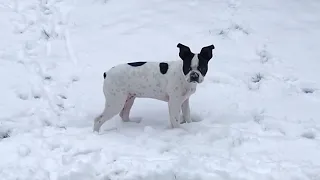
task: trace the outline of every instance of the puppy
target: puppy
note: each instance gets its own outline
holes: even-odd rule
[[[200,53],[196,54],[193,53],[188,46],[178,43],[180,61],[158,62],[135,62],[117,65],[103,74],[104,80],[103,87],[103,91],[105,98],[105,106],[103,112],[99,116],[95,118],[94,123],[93,131],[99,132],[102,125],[116,115],[119,114],[123,121],[130,121],[129,114],[135,99],[136,98],[151,98],[163,101],[168,102],[168,106],[170,118],[170,128],[178,128],[180,125],[180,112],[182,109],[182,116],[184,121],[189,123],[191,122],[190,115],[189,98],[196,90],[197,85],[203,82],[208,69],[208,63],[212,57],[214,45],[210,45],[202,48]]]

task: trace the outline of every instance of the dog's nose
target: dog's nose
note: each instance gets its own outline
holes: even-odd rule
[[[190,81],[192,82],[200,80],[199,79],[199,74],[195,72],[191,72],[190,75]]]

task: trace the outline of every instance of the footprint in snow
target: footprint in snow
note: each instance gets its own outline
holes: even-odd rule
[[[315,89],[314,88],[310,88],[304,87],[306,88],[301,88],[302,92],[306,94],[311,94],[315,92]]]
[[[319,88],[317,84],[317,83],[310,81],[312,82],[308,81],[296,81],[298,82],[294,82],[293,85],[298,89],[300,89],[300,92],[307,94],[311,94],[315,93],[318,89]]]
[[[56,105],[59,109],[60,111],[65,110],[65,106],[63,102],[59,102],[61,103],[57,103]],[[59,93],[58,97],[63,100],[64,100],[68,99],[66,95],[60,94]]]
[[[41,95],[39,94],[34,94],[33,97],[35,99],[40,99],[41,97]]]
[[[80,80],[78,76],[73,76],[71,79],[72,82],[76,82]]]
[[[42,78],[46,81],[51,81],[52,80],[52,76],[48,75],[47,75]]]
[[[302,137],[309,139],[315,139],[316,138],[316,134],[313,132],[305,132],[301,134],[301,138]]]
[[[0,140],[3,139],[11,137],[10,136],[10,130],[6,130],[8,131],[0,132]]]
[[[252,76],[248,84],[249,91],[250,90],[257,90],[259,89],[263,79],[264,79],[264,76],[260,73],[256,73],[256,74]]]
[[[219,35],[225,37],[231,37],[233,35],[237,33],[240,33],[242,35],[249,35],[250,33],[247,29],[242,26],[238,24],[233,24],[228,27],[221,30],[219,30],[217,31],[217,35]],[[209,31],[210,33],[212,32],[210,31]]]
[[[64,110],[65,108],[64,104],[63,103],[59,103],[57,104],[56,104],[60,111]]]
[[[260,63],[263,64],[264,64],[270,61],[271,58],[272,60],[272,55],[270,54],[268,50],[266,50],[266,46],[264,46],[263,49],[257,50],[256,52],[257,56],[259,56]]]
[[[58,96],[62,99],[68,99],[66,95],[61,94],[59,95]]]
[[[26,93],[17,93],[17,97],[22,100],[27,100],[29,97],[30,96]]]

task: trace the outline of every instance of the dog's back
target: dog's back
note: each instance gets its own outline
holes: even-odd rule
[[[104,93],[113,92],[117,92],[131,94],[137,97],[153,98],[161,100],[167,101],[167,97],[166,90],[168,83],[167,76],[171,76],[170,66],[175,66],[179,65],[179,61],[173,61],[171,62],[165,62],[161,63],[157,62],[147,62],[143,63],[141,62],[122,64],[116,66],[112,68],[107,72],[105,74],[104,90],[107,91]]]

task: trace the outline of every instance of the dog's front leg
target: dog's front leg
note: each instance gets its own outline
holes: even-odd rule
[[[172,128],[176,128],[180,127],[180,115],[181,105],[181,101],[179,99],[175,98],[171,99],[170,99],[168,103],[169,111],[169,113],[171,125]]]
[[[182,108],[182,113],[183,121],[188,122],[186,123],[190,123],[192,122],[191,120],[190,113],[189,98],[188,98],[182,103],[181,110]]]

